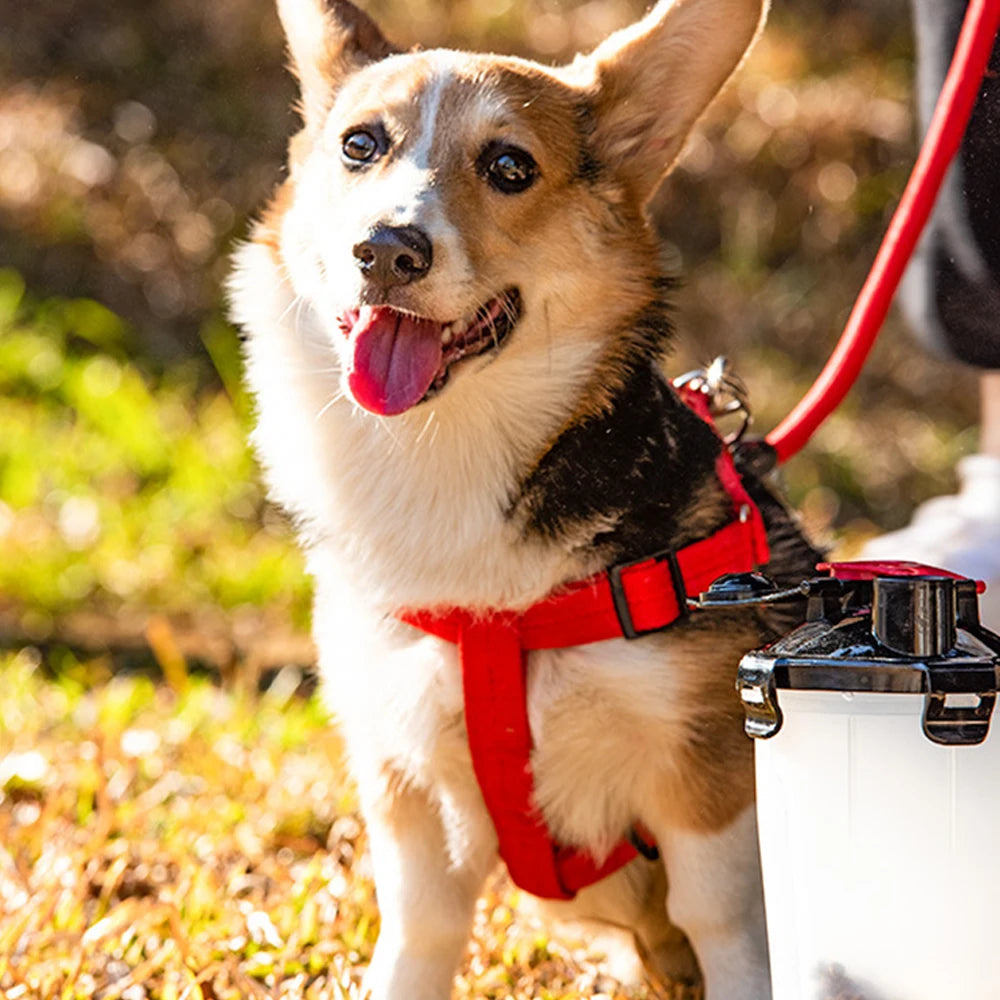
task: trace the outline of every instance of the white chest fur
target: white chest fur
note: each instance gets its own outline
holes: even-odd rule
[[[254,440],[276,498],[305,523],[307,534],[340,557],[341,569],[377,608],[392,609],[407,605],[528,606],[564,580],[581,573],[581,564],[562,547],[522,537],[521,527],[507,517],[519,473],[525,471],[567,418],[578,386],[596,351],[576,343],[519,358],[510,348],[504,364],[490,368],[489,379],[479,379],[475,371],[463,373],[442,397],[395,418],[381,419],[360,411],[340,394],[337,356],[309,307],[294,297],[266,248],[252,243],[241,250],[235,297],[237,319],[254,332],[248,352],[248,373],[260,407]]]

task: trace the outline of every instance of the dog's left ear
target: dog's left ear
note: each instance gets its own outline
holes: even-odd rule
[[[764,21],[768,0],[660,0],[641,21],[617,32],[572,67],[573,74],[583,73],[587,88],[593,94],[596,125],[594,139],[596,157],[627,178],[643,201],[649,199],[681,150],[690,129],[746,54]]]
[[[366,65],[399,51],[384,36],[379,28],[369,16],[348,0],[277,0],[278,13],[286,35],[293,70],[300,84],[303,117],[308,128],[318,126],[331,106],[337,90],[347,76]]]

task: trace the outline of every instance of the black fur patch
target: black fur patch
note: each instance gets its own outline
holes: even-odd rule
[[[714,477],[714,465],[720,442],[711,429],[678,399],[650,361],[633,366],[608,408],[577,423],[562,434],[523,483],[511,511],[524,519],[526,533],[536,532],[550,539],[571,538],[574,545],[597,549],[610,562],[632,559],[669,547],[680,547],[696,537],[684,524],[690,518],[692,501]],[[731,517],[727,502],[720,500],[716,527]],[[586,537],[590,525],[594,533]]]
[[[630,367],[643,366],[651,359],[660,359],[666,354],[672,343],[674,334],[670,296],[678,284],[677,278],[661,275],[653,279],[651,285],[655,297],[649,303],[630,324],[630,358],[639,359],[627,361]]]
[[[715,463],[722,444],[715,432],[680,400],[658,369],[658,360],[671,335],[665,292],[673,284],[666,278],[658,284],[659,296],[630,326],[629,356],[623,360],[626,374],[605,410],[587,416],[564,431],[522,483],[510,506],[510,515],[522,521],[525,532],[600,554],[606,565],[641,558],[668,548],[677,549],[717,530],[733,517],[731,502],[716,478]],[[792,514],[737,453],[737,468],[751,497],[760,509],[768,531],[772,559],[764,571],[786,586],[811,576],[820,554],[805,541]],[[801,619],[805,608],[789,607],[781,614],[761,615],[766,630],[773,635],[777,628]]]

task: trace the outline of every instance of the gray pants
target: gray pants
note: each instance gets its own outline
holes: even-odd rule
[[[985,79],[958,156],[946,180],[930,224],[904,280],[900,303],[919,336],[933,349],[979,368],[1000,370],[1000,40],[994,46],[989,66],[993,74]],[[926,126],[943,82],[965,11],[965,0],[912,0],[917,44],[917,96],[922,129]]]

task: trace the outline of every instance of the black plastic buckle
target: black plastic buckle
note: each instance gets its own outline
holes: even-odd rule
[[[627,840],[636,851],[640,855],[649,861],[658,861],[661,855],[656,843],[646,839],[634,825],[628,830]]]
[[[608,568],[608,575],[615,611],[624,637],[629,640],[664,630],[678,620],[687,617],[689,612],[684,579],[674,550],[668,549],[628,562],[616,564]],[[634,624],[629,604],[622,580],[622,574],[627,570],[651,560],[657,563],[666,563],[669,567],[679,613],[677,618],[658,626],[646,629],[637,629]]]

